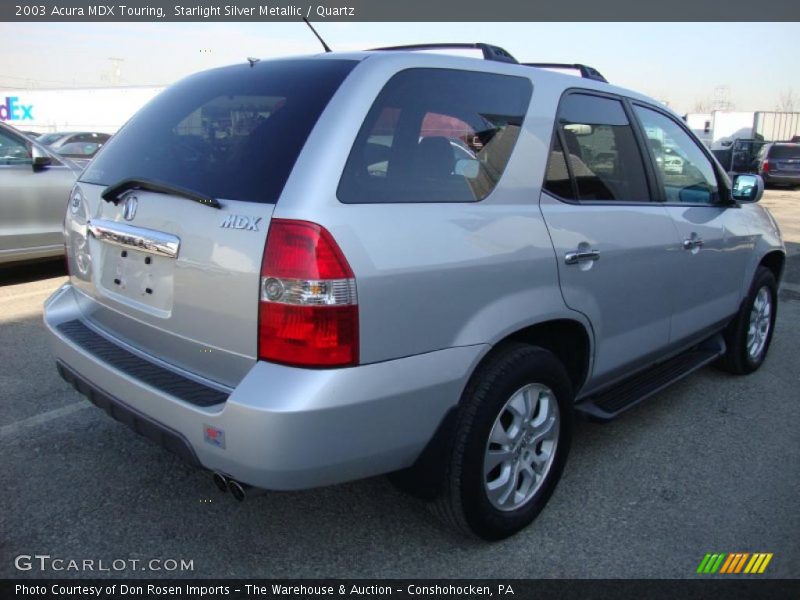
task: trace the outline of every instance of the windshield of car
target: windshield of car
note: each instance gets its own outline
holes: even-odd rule
[[[44,134],[37,138],[37,141],[44,145],[48,145],[53,143],[57,141],[66,134],[60,133],[50,133],[48,134]]]
[[[788,144],[784,145],[773,145],[769,152],[769,158],[778,159],[800,159],[800,145],[791,145]]]
[[[109,142],[80,178],[87,183],[110,185],[128,178],[142,178],[197,191],[214,198],[269,203],[276,202],[299,154],[318,118],[341,83],[357,62],[350,60],[288,59],[240,65],[207,71],[187,78],[164,91],[140,111]]]
[[[57,153],[63,156],[85,158],[93,157],[102,145],[102,143],[90,142],[72,142],[63,145],[57,149]]]

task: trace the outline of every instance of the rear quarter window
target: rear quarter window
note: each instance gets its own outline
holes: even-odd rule
[[[531,98],[532,86],[527,78],[458,70],[421,68],[402,71],[391,78],[380,93],[363,123],[349,156],[338,189],[338,198],[342,203],[473,202],[484,199],[496,186],[512,154]]]
[[[266,203],[276,202],[307,138],[330,99],[341,83],[357,63],[349,60],[264,60],[251,66],[245,64],[208,71],[192,76],[167,89],[148,104],[112,138],[82,176],[82,182],[111,185],[127,178],[142,178],[186,188],[215,198]]]

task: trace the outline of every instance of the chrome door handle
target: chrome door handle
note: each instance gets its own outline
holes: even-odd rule
[[[695,248],[701,248],[704,244],[704,239],[697,237],[690,238],[684,239],[683,244],[683,248],[686,250],[691,250]]]
[[[565,256],[565,263],[569,265],[577,264],[577,263],[585,261],[597,261],[600,257],[600,251],[592,249],[594,250],[582,251],[576,251],[568,252]]]

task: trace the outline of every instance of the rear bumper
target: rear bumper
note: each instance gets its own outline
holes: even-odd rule
[[[800,173],[794,174],[782,174],[768,173],[770,174],[761,173],[765,183],[792,185],[800,185]]]
[[[199,406],[166,392],[99,357],[63,334],[58,325],[82,318],[76,300],[76,291],[66,283],[45,304],[45,323],[60,371],[76,388],[116,418],[194,463],[257,487],[280,490],[300,489],[352,480],[392,471],[411,465],[434,434],[449,408],[456,404],[472,370],[487,348],[481,345],[453,348],[386,362],[345,369],[311,370],[257,362],[222,404]],[[217,431],[215,443],[207,440],[207,428]],[[96,332],[113,342],[105,332]]]
[[[57,369],[62,378],[90,400],[94,404],[108,413],[112,418],[125,424],[133,430],[177,455],[190,464],[197,466],[201,465],[192,447],[182,435],[140,413],[120,400],[99,389],[60,361],[56,361]]]

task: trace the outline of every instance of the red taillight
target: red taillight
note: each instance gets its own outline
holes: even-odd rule
[[[763,172],[768,173],[769,171],[769,164],[768,160],[765,160],[762,165],[762,170]]]
[[[259,359],[297,366],[312,367],[352,366],[358,363],[358,310],[354,277],[351,269],[340,249],[329,232],[317,224],[303,221],[275,219],[270,224],[261,272],[259,316],[258,349]]]

